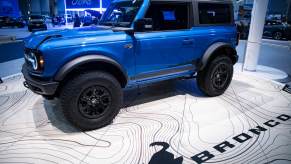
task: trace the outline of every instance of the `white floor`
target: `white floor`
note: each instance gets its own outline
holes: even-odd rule
[[[211,98],[205,97],[198,91],[195,80],[170,81],[143,87],[138,89],[133,88],[125,91],[125,106],[110,126],[97,130],[88,132],[80,132],[70,125],[63,117],[58,106],[58,101],[45,101],[22,86],[23,77],[19,76],[7,79],[0,86],[0,163],[90,163],[94,164],[117,163],[182,163],[195,163],[191,157],[204,151],[210,152],[214,157],[206,162],[215,163],[291,163],[291,119],[284,121],[275,118],[283,114],[291,116],[291,95],[281,90],[283,85],[244,74],[236,73],[230,87],[225,94],[219,97]],[[226,147],[223,154],[212,147],[227,140],[233,147]],[[245,142],[240,143],[231,139],[241,133],[245,133],[252,137]],[[265,127],[266,131],[257,136],[248,130],[259,126]],[[271,119],[281,124],[271,128],[263,124]]]

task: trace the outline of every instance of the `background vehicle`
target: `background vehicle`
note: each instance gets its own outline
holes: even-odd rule
[[[85,16],[87,17],[83,17],[82,22],[83,22],[83,26],[97,25],[99,21],[99,19],[97,17],[93,16]]]
[[[130,0],[124,1],[117,0],[112,2],[104,14],[98,25],[89,27],[66,30],[45,32],[40,34],[31,35],[25,42],[25,62],[22,71],[26,80],[25,86],[48,99],[56,97],[60,99],[60,103],[64,114],[71,123],[83,130],[87,130],[99,128],[111,123],[118,113],[123,102],[123,95],[122,88],[178,78],[192,78],[197,77],[197,85],[206,96],[218,96],[224,93],[230,84],[233,76],[233,65],[237,62],[238,58],[235,47],[238,43],[238,34],[234,24],[232,0],[209,1],[201,0],[158,1],[154,0],[134,1]],[[197,3],[197,10],[193,10],[193,3]]]
[[[31,15],[29,18],[28,27],[28,31],[32,32],[33,31],[47,30],[47,25],[46,25],[44,17],[40,15]]]
[[[90,13],[91,17],[87,18],[89,20],[84,20],[84,17],[83,19],[84,23],[83,26],[87,26],[92,25],[92,24],[97,25],[99,21],[101,18],[102,14],[100,12],[93,10],[84,10],[89,13]]]
[[[28,17],[26,16],[21,16],[16,19],[21,22],[26,26],[28,23]]]
[[[276,40],[288,39],[289,41],[291,38],[291,26],[286,23],[283,23],[279,21],[266,21],[264,29],[264,31],[263,35],[266,39],[267,37],[272,38]]]
[[[64,16],[65,20],[69,23],[73,22],[73,18],[72,15],[68,14],[65,14]]]
[[[26,25],[25,24],[21,19],[17,19],[6,16],[0,16],[0,28],[3,27],[15,27],[22,28]]]
[[[100,12],[93,10],[88,10],[90,9],[86,10],[85,11],[89,13],[91,13],[89,14],[93,17],[96,17],[99,21],[101,19],[102,15]]]
[[[55,25],[65,25],[66,23],[66,21],[64,17],[60,16],[56,16],[52,18],[52,24]]]
[[[43,15],[43,19],[44,18],[46,24],[52,23],[52,18],[51,17],[47,15]]]

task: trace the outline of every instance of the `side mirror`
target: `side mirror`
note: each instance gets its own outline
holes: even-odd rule
[[[138,32],[140,32],[149,31],[153,29],[153,25],[152,18],[144,18],[142,19],[138,19],[138,20],[134,22],[134,30]]]

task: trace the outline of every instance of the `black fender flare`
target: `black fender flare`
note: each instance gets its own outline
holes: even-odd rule
[[[54,79],[57,81],[62,81],[66,76],[66,75],[79,66],[80,66],[87,63],[94,62],[102,62],[113,65],[119,69],[122,73],[126,80],[127,83],[128,79],[128,76],[126,72],[120,64],[116,61],[111,58],[101,55],[83,55],[85,56],[78,57],[68,62],[64,65],[59,70],[56,74]]]
[[[200,70],[204,69],[212,55],[214,55],[214,52],[218,50],[218,49],[225,48],[226,48],[232,51],[230,56],[234,64],[238,61],[238,57],[237,54],[236,49],[232,47],[229,43],[221,42],[217,42],[213,44],[205,51],[205,52],[203,56],[200,61],[198,69]]]

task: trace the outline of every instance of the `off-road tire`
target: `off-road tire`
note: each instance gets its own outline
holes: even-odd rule
[[[231,82],[233,74],[233,66],[232,62],[230,58],[224,55],[219,55],[221,56],[218,56],[209,62],[204,69],[198,72],[197,77],[197,83],[200,90],[206,95],[210,97],[218,96],[223,94],[229,86]],[[217,88],[213,81],[213,77],[217,75],[217,72],[216,72],[219,66],[221,66],[222,64],[224,68],[225,67],[227,75],[223,84],[221,87]]]
[[[111,123],[117,114],[118,114],[123,101],[123,93],[120,84],[115,77],[108,73],[100,71],[95,71],[93,72],[89,72],[81,74],[69,80],[63,87],[60,94],[60,101],[63,112],[68,121],[78,128],[85,131],[90,130],[97,129],[105,126]],[[91,87],[101,87],[106,89],[111,97],[111,105],[105,110],[103,114],[97,118],[89,118],[84,115],[79,107],[79,103],[82,94]]]

